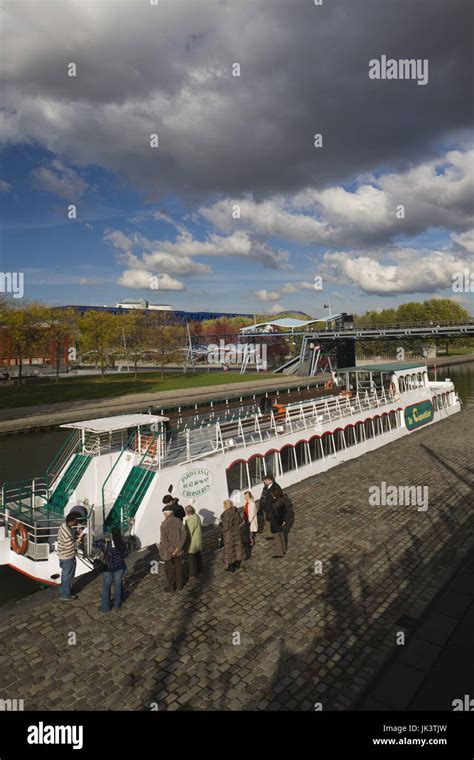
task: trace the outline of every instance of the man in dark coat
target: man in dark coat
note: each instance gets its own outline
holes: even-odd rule
[[[163,497],[163,504],[170,507],[173,512],[174,516],[183,521],[186,515],[184,508],[179,504],[178,498],[172,497],[169,493]]]
[[[261,528],[261,531],[268,530],[269,522],[269,516],[271,507],[275,498],[272,494],[273,490],[280,498],[282,495],[282,489],[274,480],[273,474],[268,472],[263,480],[264,486],[259,503],[259,509],[260,523],[264,521],[264,523]],[[270,540],[269,536],[266,537]]]
[[[272,492],[273,501],[270,508],[269,516],[270,528],[275,540],[275,551],[274,558],[282,558],[286,552],[286,537],[284,529],[287,521],[287,508],[284,496],[279,494],[275,488]]]
[[[168,504],[163,509],[164,515],[164,519],[160,527],[160,543],[159,547],[161,559],[164,560],[168,584],[167,591],[172,593],[176,590],[181,590],[183,585],[182,562],[183,549],[187,535],[183,522],[176,517],[173,512],[172,506]]]

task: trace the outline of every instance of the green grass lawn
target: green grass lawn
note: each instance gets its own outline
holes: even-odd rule
[[[469,354],[474,353],[474,347],[469,347],[465,348],[450,348],[448,355],[445,350],[438,350],[437,356],[442,357],[448,356],[465,355]]]
[[[56,403],[70,401],[110,398],[136,393],[147,393],[212,386],[226,383],[236,383],[268,378],[268,373],[250,373],[230,372],[198,372],[186,375],[167,375],[162,381],[160,372],[139,373],[136,382],[133,375],[106,375],[104,382],[100,376],[78,378],[62,378],[58,384],[53,379],[40,384],[26,384],[22,386],[0,386],[0,409]]]

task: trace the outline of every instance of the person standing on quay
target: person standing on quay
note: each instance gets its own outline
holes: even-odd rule
[[[196,513],[193,507],[190,505],[185,508],[186,513],[185,524],[187,535],[187,539],[189,543],[188,548],[188,552],[189,574],[190,578],[197,579],[202,570],[202,542],[201,519]]]
[[[178,498],[172,497],[169,493],[163,497],[163,504],[170,507],[177,518],[183,521],[186,515],[184,508],[179,504]]]
[[[104,554],[104,558],[107,569],[102,573],[103,579],[103,584],[101,600],[99,611],[103,613],[109,612],[111,608],[111,591],[112,583],[114,586],[114,608],[117,612],[121,606],[122,598],[122,578],[126,570],[125,559],[128,554],[128,551],[119,528],[116,527],[112,529],[111,538],[100,539],[93,542],[93,546],[102,550]]]
[[[271,531],[274,536],[275,542],[273,558],[280,558],[284,556],[286,552],[286,537],[284,529],[286,524],[287,510],[285,500],[281,492],[281,496],[276,488],[272,492],[273,501],[269,513],[270,527]]]
[[[165,518],[160,527],[160,543],[159,548],[161,557],[165,564],[168,585],[167,590],[170,593],[182,589],[183,585],[182,560],[183,549],[186,539],[186,530],[181,520],[175,516],[172,505],[168,504],[163,508]]]
[[[262,481],[264,485],[260,499],[259,506],[259,514],[263,513],[264,521],[265,521],[262,529],[266,534],[270,525],[270,511],[274,498],[271,492],[276,492],[281,497],[283,492],[280,486],[275,481],[272,473],[268,472]],[[271,540],[272,536],[266,536],[266,540]]]
[[[76,534],[75,528],[77,527],[78,523],[77,515],[69,514],[66,518],[65,522],[61,524],[58,533],[57,551],[61,570],[60,597],[60,601],[70,601],[76,598],[72,593],[72,587],[74,579],[77,561],[76,560],[77,551],[83,535],[82,529]]]
[[[248,528],[248,533],[249,543],[252,548],[255,544],[255,538],[258,532],[257,510],[254,498],[250,491],[244,492],[245,501],[243,513],[245,522]]]
[[[223,503],[224,507],[224,511],[221,518],[221,528],[224,544],[224,561],[226,571],[233,572],[240,567],[242,559],[242,547],[241,528],[242,520],[238,511],[231,500],[225,500]]]

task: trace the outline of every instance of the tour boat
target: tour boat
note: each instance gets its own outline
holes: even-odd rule
[[[169,418],[153,414],[130,414],[71,423],[60,426],[72,431],[45,474],[28,481],[4,483],[1,490],[0,517],[0,564],[6,564],[43,583],[57,584],[61,577],[56,547],[58,530],[66,515],[79,506],[88,529],[78,551],[76,576],[92,570],[92,541],[118,526],[134,548],[141,549],[159,541],[164,496],[171,490],[183,505],[192,504],[205,525],[218,523],[225,499],[231,498],[237,506],[243,503],[243,492],[250,489],[257,500],[261,494],[263,477],[270,471],[283,489],[459,412],[461,404],[452,381],[430,381],[424,364],[396,362],[392,364],[375,364],[339,369],[327,384],[328,396],[274,406],[263,413],[256,404],[237,415],[219,418],[210,406],[206,418],[171,429]]]

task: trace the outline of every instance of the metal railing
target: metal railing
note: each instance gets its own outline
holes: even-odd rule
[[[25,556],[35,561],[46,561],[51,553],[56,550],[60,525],[64,522],[64,517],[56,515],[43,518],[27,517],[25,513],[20,514],[15,510],[11,510],[8,506],[0,509],[0,526],[3,530],[5,539],[11,538],[12,529],[20,523],[27,528],[28,548]],[[79,548],[78,558],[86,560],[92,553],[92,543],[94,539],[95,525],[95,512],[93,504],[86,519],[88,530],[84,539],[84,544]]]
[[[48,467],[46,471],[46,475],[49,487],[52,488],[53,485],[57,480],[67,463],[73,455],[79,452],[82,448],[81,431],[76,429],[71,431]]]
[[[298,403],[289,405],[281,412],[272,411],[268,414],[260,414],[248,419],[231,422],[217,422],[202,431],[204,435],[200,438],[196,435],[196,430],[189,430],[177,437],[172,445],[168,447],[163,467],[186,463],[237,447],[246,447],[302,430],[318,428],[324,424],[371,410],[375,410],[391,405],[400,398],[400,394],[393,394],[391,390],[382,389],[342,398],[338,396]],[[420,392],[427,389],[418,388]]]
[[[6,482],[2,485],[0,493],[0,506],[3,508],[9,506],[20,514],[29,514],[31,519],[33,519],[33,511],[37,509],[44,509],[46,506],[48,517],[49,513],[48,501],[50,495],[50,491],[47,479],[40,477],[30,480],[30,479],[13,482]]]

